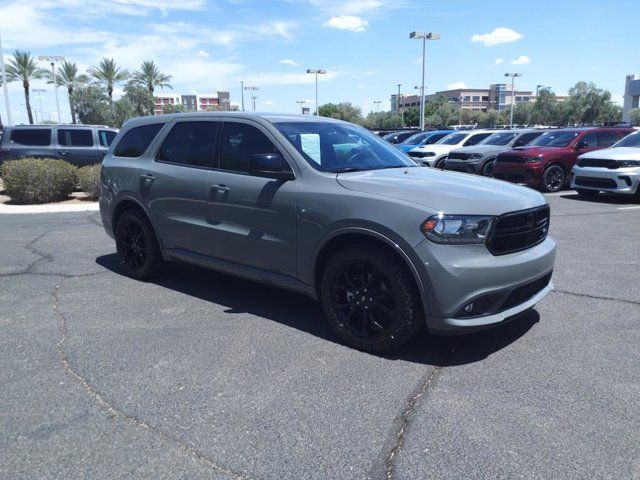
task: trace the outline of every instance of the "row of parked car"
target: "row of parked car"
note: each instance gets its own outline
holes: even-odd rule
[[[419,163],[429,167],[487,176],[530,186],[546,192],[556,192],[569,185],[581,195],[594,196],[601,191],[636,194],[640,197],[640,134],[632,128],[610,127],[586,127],[547,130],[543,129],[483,130],[437,130],[421,132],[397,132],[384,137]],[[404,141],[396,141],[406,134]]]

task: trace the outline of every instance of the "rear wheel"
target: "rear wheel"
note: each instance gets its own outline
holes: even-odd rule
[[[163,262],[158,242],[150,222],[143,213],[137,210],[127,210],[118,219],[115,231],[117,251],[121,259],[123,269],[128,276],[140,280],[150,279],[158,273],[162,266]]]
[[[565,181],[565,175],[564,171],[560,166],[556,165],[551,165],[544,170],[541,183],[541,189],[546,192],[556,192],[561,190],[564,185]]]
[[[444,164],[448,156],[445,156],[438,160],[437,160],[434,166],[436,167],[434,168],[444,169]]]
[[[424,327],[424,319],[417,289],[413,278],[405,265],[393,252],[373,244],[366,244],[346,248],[330,259],[323,273],[320,291],[321,300],[328,322],[337,334],[344,342],[361,350],[373,352],[393,349],[404,343],[416,335]]]
[[[482,175],[488,177],[493,177],[494,160],[491,160],[487,162],[482,166],[481,173]]]
[[[599,195],[599,191],[591,190],[580,189],[576,189],[576,191],[579,195],[584,197],[587,198],[594,198],[598,196]]]

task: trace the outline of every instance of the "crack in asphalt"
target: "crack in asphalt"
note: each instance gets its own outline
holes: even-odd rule
[[[89,397],[101,408],[110,415],[121,419],[137,427],[148,431],[158,436],[163,440],[172,444],[180,450],[218,472],[238,480],[251,480],[250,476],[244,473],[240,473],[219,464],[200,450],[190,446],[179,439],[148,422],[126,412],[113,404],[91,385],[85,377],[74,368],[69,359],[65,349],[68,337],[67,319],[60,309],[59,291],[65,278],[62,278],[55,286],[52,293],[53,301],[53,313],[58,318],[59,338],[56,347],[61,363],[65,371],[79,382]]]
[[[603,296],[581,293],[558,289],[555,289],[551,292],[573,296],[598,300],[603,300],[623,303],[630,304],[636,306],[640,306],[640,302],[632,300]]]

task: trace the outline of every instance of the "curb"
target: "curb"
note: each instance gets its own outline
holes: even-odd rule
[[[88,202],[81,204],[53,204],[31,205],[10,205],[0,204],[0,215],[5,214],[26,214],[49,213],[58,213],[77,212],[96,211],[100,210],[98,202]]]

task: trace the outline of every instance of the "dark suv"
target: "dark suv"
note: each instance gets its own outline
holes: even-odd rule
[[[526,146],[516,148],[499,154],[494,163],[493,174],[495,178],[524,184],[549,192],[559,191],[568,183],[569,175],[577,160],[578,155],[595,150],[609,147],[634,130],[627,128],[586,127],[577,128],[552,130],[542,135]]]
[[[101,162],[111,143],[117,134],[117,130],[106,126],[72,125],[23,125],[19,126],[6,127],[0,141],[0,163],[6,160],[18,159],[28,157],[62,159],[76,166],[84,166]]]

